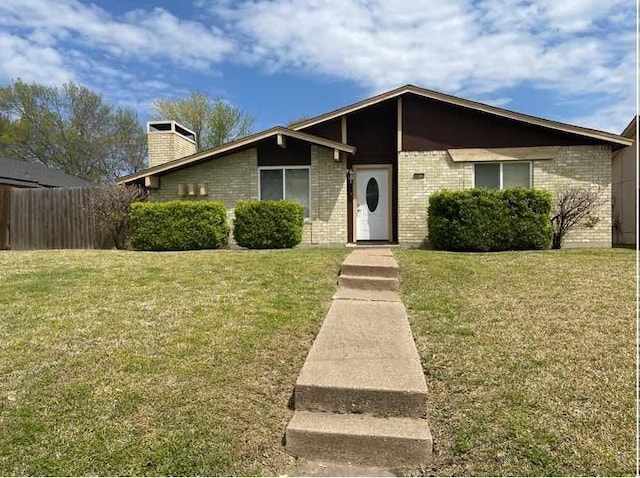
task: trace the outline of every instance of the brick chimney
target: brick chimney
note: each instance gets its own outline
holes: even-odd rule
[[[147,135],[148,147],[149,167],[153,167],[180,158],[193,154],[197,152],[196,141],[196,134],[192,131],[173,121],[153,121],[147,123]]]

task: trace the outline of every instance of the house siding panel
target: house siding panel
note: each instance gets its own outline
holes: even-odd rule
[[[636,242],[636,199],[638,192],[636,185],[636,168],[637,164],[636,155],[636,145],[624,148],[617,153],[612,162],[612,194],[613,216],[614,225],[613,232],[613,240],[615,244],[634,245]]]
[[[282,148],[277,145],[275,138],[270,138],[257,144],[258,156],[258,166],[279,166],[302,165],[311,165],[310,144],[306,142],[292,138],[286,138],[286,147]]]
[[[598,141],[529,124],[433,100],[412,95],[403,95],[403,131],[402,142],[404,151],[420,151],[441,150],[453,148],[489,148],[539,146],[551,145],[555,146],[597,144]]]
[[[317,136],[334,141],[338,142],[342,142],[342,134],[341,119],[337,118],[332,120],[323,122],[316,125],[300,130],[306,133]]]

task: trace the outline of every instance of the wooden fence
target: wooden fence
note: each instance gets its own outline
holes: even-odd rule
[[[103,248],[109,245],[109,241],[97,228],[89,210],[91,189],[87,188],[18,189],[14,188],[2,188],[0,192],[0,248],[7,249],[87,249]]]

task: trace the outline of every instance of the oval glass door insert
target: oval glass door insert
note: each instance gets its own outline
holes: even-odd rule
[[[366,198],[367,206],[370,212],[374,212],[377,208],[379,201],[379,188],[378,183],[375,178],[371,177],[369,180],[366,187]]]

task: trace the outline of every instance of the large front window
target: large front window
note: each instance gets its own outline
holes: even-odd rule
[[[302,204],[304,208],[305,217],[309,217],[310,192],[309,177],[309,167],[284,167],[282,168],[261,168],[259,172],[260,186],[260,200],[278,200],[285,199],[298,202]]]
[[[497,189],[503,189],[511,187],[518,187],[531,188],[531,163],[527,162],[506,162],[504,163],[476,163],[474,166],[474,184],[476,188]]]

